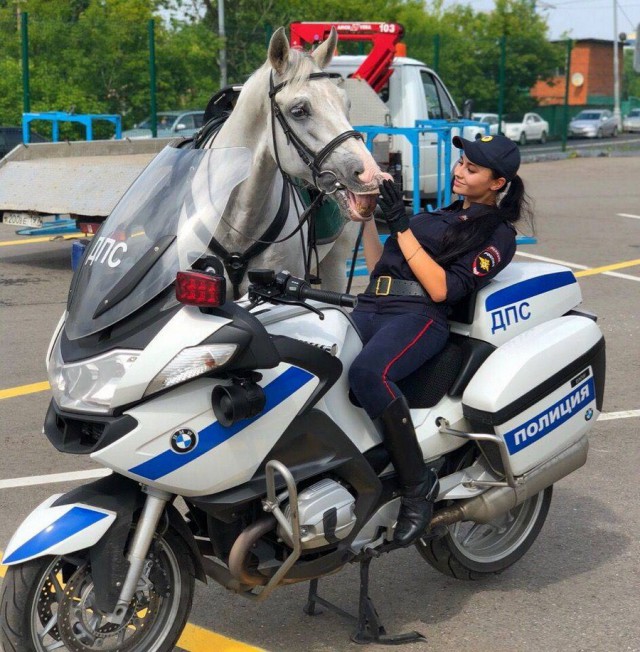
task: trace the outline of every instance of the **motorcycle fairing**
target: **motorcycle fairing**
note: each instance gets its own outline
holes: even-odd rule
[[[212,494],[248,481],[256,471],[258,465],[283,431],[304,405],[317,387],[319,380],[313,373],[289,364],[283,363],[274,369],[260,370],[263,377],[259,383],[264,389],[267,400],[264,410],[255,417],[240,421],[228,428],[221,426],[214,416],[211,400],[212,388],[218,384],[230,384],[225,380],[206,378],[193,381],[136,406],[125,412],[138,422],[139,426],[111,445],[92,453],[92,459],[124,475],[171,492],[187,496]],[[188,428],[196,434],[196,446],[184,454],[174,451],[171,446],[172,435],[182,428]]]
[[[116,514],[112,511],[81,503],[56,506],[54,502],[62,495],[58,494],[50,497],[38,506],[22,523],[11,539],[6,549],[2,563],[6,565],[21,563],[45,555],[62,555],[93,546],[105,534],[116,518]]]
[[[248,177],[251,168],[252,156],[250,149],[240,147],[213,149],[180,149],[168,146],[157,155],[122,197],[90,244],[72,281],[65,329],[68,339],[77,340],[105,330],[141,309],[174,282],[177,271],[187,269],[204,255],[234,189]]]

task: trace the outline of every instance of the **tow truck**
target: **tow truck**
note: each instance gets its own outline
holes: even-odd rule
[[[405,31],[401,24],[384,22],[295,22],[290,25],[290,41],[292,46],[304,49],[313,46],[327,38],[333,26],[336,30],[339,42],[369,42],[372,46],[368,55],[336,55],[326,70],[339,77],[352,103],[350,120],[356,129],[365,133],[376,160],[398,180],[402,179],[406,194],[416,212],[427,203],[441,205],[450,199],[450,169],[455,152],[450,140],[455,134],[472,139],[478,134],[488,133],[488,126],[464,119],[441,78],[424,63],[406,56],[406,46],[401,40]]]

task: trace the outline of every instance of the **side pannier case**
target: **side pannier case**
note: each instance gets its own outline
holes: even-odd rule
[[[573,315],[553,319],[515,337],[494,351],[481,366],[463,392],[463,414],[477,432],[493,432],[503,438],[507,446],[513,474],[520,475],[554,457],[585,436],[597,419],[602,406],[605,377],[605,343],[603,335],[594,321],[588,317]]]

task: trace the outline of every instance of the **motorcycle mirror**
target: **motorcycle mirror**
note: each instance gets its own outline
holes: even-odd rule
[[[179,271],[176,277],[176,297],[179,302],[186,305],[191,305],[199,307],[217,307],[223,305],[226,300],[226,281],[224,277],[216,275],[212,275],[200,272],[188,271]]]

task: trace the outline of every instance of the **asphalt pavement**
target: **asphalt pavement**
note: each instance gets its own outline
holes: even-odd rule
[[[557,483],[547,521],[536,542],[522,560],[499,576],[478,582],[462,582],[440,575],[409,548],[373,561],[371,594],[389,632],[420,630],[428,641],[399,648],[408,652],[464,650],[474,652],[640,652],[640,503],[638,499],[640,402],[639,380],[640,342],[640,157],[593,157],[529,163],[520,169],[528,191],[535,201],[537,244],[519,246],[518,260],[550,259],[570,264],[579,277],[585,309],[599,314],[599,324],[607,339],[607,378],[603,418],[594,427],[587,466]],[[51,478],[30,480],[36,484],[24,486],[30,477],[97,469],[87,458],[57,453],[40,433],[50,396],[37,384],[46,381],[44,359],[50,335],[64,309],[70,277],[70,241],[33,242],[15,235],[13,226],[0,225],[0,490],[0,548],[5,545],[19,522],[40,502],[52,494],[66,491],[78,482],[50,483]],[[358,649],[349,640],[352,624],[328,611],[312,618],[303,613],[307,584],[280,588],[263,604],[251,603],[212,584],[198,587],[190,623],[192,636],[182,649],[216,652],[261,649],[271,652],[339,652]],[[320,582],[321,595],[352,611],[357,607],[358,568],[351,567]],[[378,652],[386,648],[374,644],[367,649]]]

